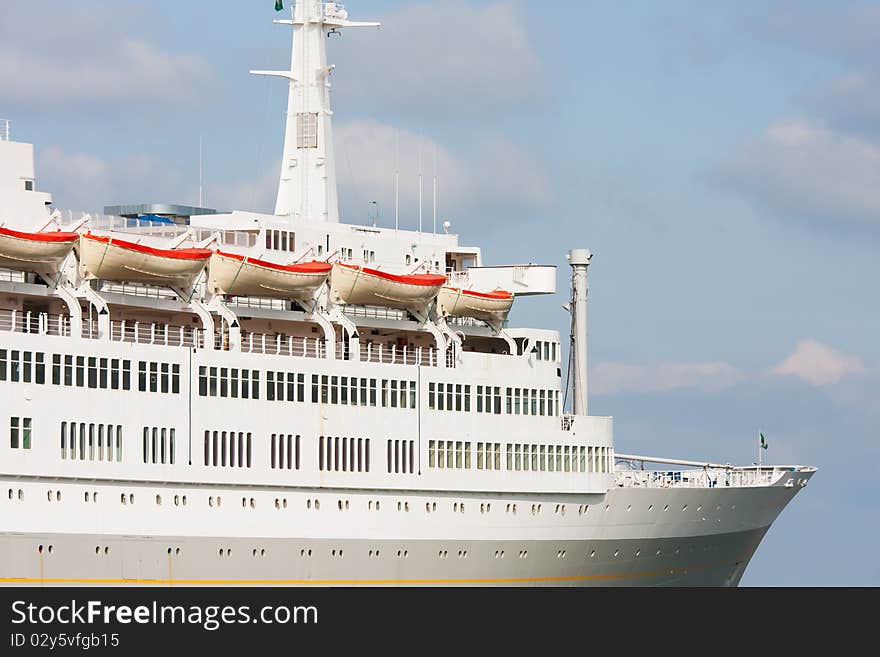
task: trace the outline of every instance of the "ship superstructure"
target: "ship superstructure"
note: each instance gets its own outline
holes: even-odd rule
[[[739,467],[702,463],[689,470],[653,471],[624,469],[614,450],[611,418],[587,415],[586,318],[588,250],[572,249],[567,257],[572,270],[572,412],[564,409],[563,348],[558,331],[512,328],[506,319],[513,304],[556,291],[555,265],[486,266],[480,248],[461,244],[458,236],[340,223],[333,160],[326,33],[359,26],[338,3],[297,2],[287,26],[295,31],[291,70],[261,73],[283,77],[290,87],[285,143],[275,215],[246,212],[192,216],[187,226],[56,211],[49,195],[36,191],[32,146],[11,141],[7,123],[0,135],[0,361],[0,506],[0,583],[508,584],[736,584],[769,525],[815,470],[804,466]]]

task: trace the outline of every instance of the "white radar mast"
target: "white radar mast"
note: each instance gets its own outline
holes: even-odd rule
[[[252,74],[280,77],[289,80],[289,94],[283,157],[275,212],[277,216],[289,217],[290,222],[301,220],[338,223],[339,219],[330,100],[330,75],[334,67],[327,64],[326,39],[341,28],[356,27],[380,27],[380,22],[349,22],[347,13],[342,5],[334,2],[323,3],[318,0],[299,0],[292,9],[292,20],[275,20],[277,24],[290,25],[294,27],[291,70],[287,71],[251,71]]]

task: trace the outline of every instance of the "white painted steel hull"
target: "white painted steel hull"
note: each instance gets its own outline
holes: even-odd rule
[[[12,269],[18,271],[42,273],[57,273],[74,246],[76,240],[60,242],[44,241],[0,233],[0,268]]]
[[[87,280],[97,279],[185,288],[191,287],[197,277],[207,265],[207,259],[189,259],[171,258],[151,253],[135,251],[115,243],[103,243],[82,236],[78,248],[79,272],[81,277]]]
[[[456,317],[469,317],[486,321],[505,321],[513,303],[513,297],[505,298],[494,298],[469,294],[465,290],[453,289],[444,287],[440,291],[438,298],[438,303],[444,315]]]
[[[429,286],[404,283],[374,275],[360,269],[348,267],[337,264],[333,268],[331,279],[331,297],[335,303],[354,305],[369,305],[403,309],[422,309],[434,300],[442,287],[442,283]]]
[[[509,513],[510,496],[385,494],[326,490],[242,489],[29,481],[2,481],[3,488],[24,488],[27,504],[2,499],[4,518],[0,541],[0,584],[144,584],[395,585],[730,586],[739,582],[750,559],[774,519],[800,488],[612,489],[606,496],[592,496],[588,511],[580,515],[578,500],[543,495],[516,499],[518,514]],[[62,501],[47,501],[45,489],[62,490]],[[120,505],[120,494],[136,494],[135,505]],[[209,495],[223,498],[220,509],[208,507]],[[97,502],[83,502],[85,491],[100,493]],[[255,509],[238,503],[242,495],[255,500]],[[187,506],[174,505],[173,497],[187,495]],[[307,508],[307,500],[320,499],[320,510]],[[398,500],[409,504],[410,512],[396,510]],[[454,512],[453,503],[465,503],[466,513]],[[529,512],[533,503],[543,504],[539,515]],[[338,500],[350,503],[347,510],[338,510]],[[427,513],[425,505],[435,503],[438,511]],[[275,499],[286,501],[287,506],[276,508]],[[556,512],[558,504],[565,504],[565,514]],[[379,512],[369,506],[380,500]]]
[[[250,260],[239,260],[222,254],[214,253],[211,258],[209,266],[209,279],[211,287],[218,293],[230,296],[251,296],[284,299],[307,299],[312,297],[317,289],[325,283],[330,274],[329,270],[325,272],[287,271],[262,265]]]

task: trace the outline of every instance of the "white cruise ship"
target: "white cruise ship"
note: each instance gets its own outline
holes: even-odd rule
[[[327,33],[375,24],[350,21],[342,5],[304,0],[281,23],[294,32],[291,69],[255,73],[280,77],[290,85],[287,124],[275,214],[193,212],[174,221],[60,212],[35,183],[32,145],[12,141],[8,122],[0,123],[0,582],[8,584],[525,585],[736,585],[771,523],[816,470],[805,466],[735,466],[616,454],[611,419],[587,414],[587,249],[571,249],[571,392],[566,396],[561,338],[557,331],[507,326],[510,308],[531,296],[556,293],[556,266],[488,266],[479,247],[462,245],[458,236],[349,224],[339,221],[331,120]]]

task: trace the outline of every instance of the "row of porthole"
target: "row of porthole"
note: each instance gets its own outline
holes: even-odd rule
[[[89,491],[84,491],[84,502],[90,502],[90,499],[94,503],[96,503],[98,499],[98,492],[96,491],[90,493]]]
[[[282,508],[286,509],[288,505],[288,502],[286,498],[275,498],[275,507],[276,509],[280,509]]]
[[[95,555],[109,555],[109,546],[95,546]],[[179,555],[182,550],[178,547],[167,547],[167,554]],[[267,549],[263,548],[258,550],[254,548],[251,555],[264,557]],[[301,549],[300,557],[312,557],[312,549]],[[221,557],[231,555],[231,548],[220,548],[219,553]],[[343,557],[343,549],[331,550],[331,556],[341,558]],[[468,550],[458,550],[458,559],[468,559]],[[397,550],[397,558],[408,558],[408,550]],[[505,555],[505,550],[495,550],[494,558],[503,559]],[[380,558],[380,550],[370,550],[368,555],[372,558]],[[437,553],[439,558],[444,559],[448,558],[448,550],[441,550]],[[567,550],[557,550],[556,558],[566,558]],[[528,550],[520,550],[517,558],[524,559],[528,557]],[[616,549],[611,555],[616,558],[620,556],[620,549]],[[597,553],[592,549],[587,558],[595,558]],[[44,545],[40,544],[37,549],[38,553],[42,554],[44,550]],[[634,552],[635,557],[641,557],[641,548]],[[655,556],[662,556],[662,549],[656,549]],[[673,552],[677,557],[680,553],[680,548],[676,547]],[[53,545],[48,545],[47,550],[50,555],[53,551]],[[703,550],[708,551],[711,546],[704,543]],[[689,551],[694,552],[693,545]]]
[[[174,506],[187,505],[187,496],[174,495],[173,500]],[[157,494],[155,499],[156,505],[161,506],[162,504],[162,496]]]
[[[121,493],[120,500],[122,504],[134,504],[134,493],[127,494]],[[47,496],[49,501],[61,501],[61,491],[49,490]],[[306,505],[308,509],[320,510],[320,503],[318,499],[308,499]],[[208,501],[209,507],[221,506],[221,496],[209,496]],[[174,506],[187,505],[187,496],[174,495]],[[242,497],[242,507],[256,508],[255,499]],[[454,502],[452,511],[464,513],[464,502]],[[542,507],[542,503],[530,505],[532,515],[540,514]],[[380,506],[379,500],[370,500],[367,507],[371,510],[379,510]],[[566,504],[556,504],[555,513],[564,516],[566,509]],[[348,510],[350,505],[348,500],[338,500],[339,510]],[[509,513],[517,514],[517,505],[513,503],[508,503],[505,510]],[[398,511],[409,511],[409,503],[398,501]],[[487,513],[491,511],[491,503],[481,503],[481,513]],[[426,502],[426,512],[436,512],[436,502],[430,503]],[[578,505],[578,515],[586,514],[590,505]],[[10,487],[8,494],[10,501],[16,497],[16,491]],[[23,500],[23,489],[17,489],[17,500]],[[156,505],[162,505],[162,499],[160,495],[156,495]],[[84,494],[84,500],[88,503],[90,494],[87,490]],[[681,509],[682,513],[687,511],[689,505],[685,504]],[[97,490],[92,495],[92,500],[97,501]],[[605,512],[611,511],[611,505],[605,505]],[[665,504],[662,511],[669,511],[669,505]],[[275,498],[275,506],[279,509],[279,499]],[[649,504],[648,511],[654,510],[654,504]],[[702,511],[702,505],[697,505],[696,512]],[[716,505],[715,511],[721,511],[721,505]],[[632,510],[632,504],[626,506],[628,512]],[[736,505],[731,505],[731,511],[736,510]],[[287,508],[285,498],[283,508]]]

